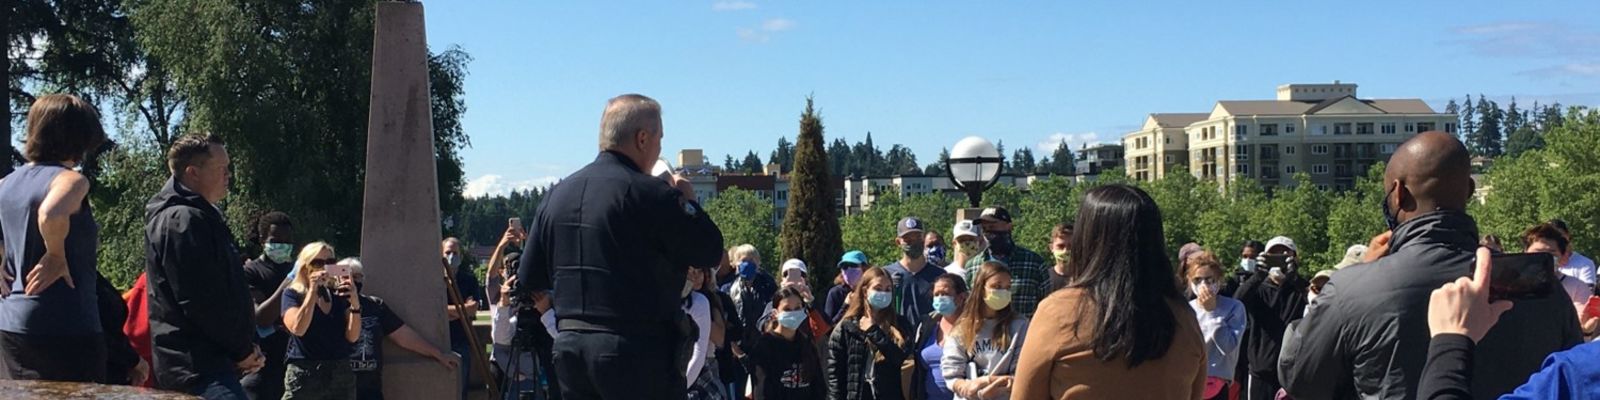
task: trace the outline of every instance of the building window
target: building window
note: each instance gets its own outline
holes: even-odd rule
[[[1324,184],[1317,184],[1315,186],[1317,190],[1326,191],[1330,190],[1329,186]]]
[[[1286,175],[1293,175],[1297,173],[1297,167],[1294,165],[1286,165],[1284,169]]]
[[[1312,155],[1324,155],[1328,154],[1329,149],[1327,145],[1317,144],[1319,145],[1312,145],[1311,150]]]
[[[1171,155],[1165,155],[1164,158],[1164,163],[1165,163],[1169,164],[1174,162],[1174,157]]]
[[[1387,134],[1396,134],[1396,128],[1394,123],[1385,123],[1380,126],[1380,133]]]
[[[1235,137],[1242,137],[1248,135],[1248,125],[1235,125]]]
[[[1405,127],[1405,131],[1409,133],[1417,131],[1415,129],[1415,124],[1409,123],[1407,123]]]
[[[1348,135],[1352,133],[1352,123],[1335,123],[1334,126],[1334,135]]]
[[[1319,135],[1324,135],[1328,134],[1328,126],[1326,125],[1319,125]]]
[[[1234,151],[1235,156],[1235,160],[1246,161],[1250,159],[1250,151],[1248,145],[1236,145]]]
[[[1260,136],[1274,136],[1278,135],[1278,130],[1277,132],[1278,124],[1261,124],[1260,127]]]
[[[1397,149],[1397,144],[1380,144],[1380,154],[1393,154]]]
[[[1250,175],[1250,168],[1249,164],[1236,164],[1235,169],[1235,174],[1246,175]]]
[[[1284,133],[1288,134],[1292,134],[1296,132],[1296,125],[1292,123],[1288,124],[1286,124],[1284,128]]]
[[[1446,123],[1445,126],[1446,132],[1451,133],[1457,133],[1457,124],[1455,123]]]
[[[1345,164],[1339,164],[1335,166],[1336,172],[1337,177],[1344,177],[1349,176],[1349,166]]]
[[[1434,124],[1430,122],[1422,122],[1417,124],[1417,132],[1426,132],[1434,130]]]
[[[1288,155],[1292,155],[1296,154],[1297,145],[1286,145],[1284,148],[1284,154]]]
[[[1356,126],[1356,134],[1374,134],[1374,123],[1357,123]]]
[[[1327,164],[1316,164],[1312,166],[1312,174],[1317,175],[1325,175],[1329,173],[1329,168]]]
[[[1164,143],[1167,144],[1171,144],[1172,142],[1172,140],[1170,136],[1168,136],[1164,138]]]

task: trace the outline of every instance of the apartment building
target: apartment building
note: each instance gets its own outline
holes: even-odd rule
[[[1163,175],[1154,171],[1170,171],[1181,163],[1196,177],[1227,183],[1241,179],[1253,179],[1268,187],[1293,184],[1293,175],[1303,172],[1310,175],[1312,184],[1322,188],[1347,189],[1375,163],[1387,160],[1401,143],[1420,132],[1438,130],[1456,133],[1458,117],[1454,114],[1438,113],[1420,99],[1360,99],[1357,95],[1357,84],[1335,82],[1331,84],[1288,84],[1278,86],[1275,100],[1227,100],[1215,102],[1210,113],[1183,126],[1183,140],[1167,140],[1163,135],[1171,133],[1175,127],[1162,127],[1162,119],[1172,126],[1192,118],[1195,114],[1151,114],[1143,129],[1124,135],[1124,143],[1149,141],[1150,145],[1127,153],[1130,177],[1148,180],[1158,179]],[[1157,115],[1186,115],[1190,118],[1157,117]]]
[[[1188,137],[1185,130],[1189,125],[1209,118],[1209,114],[1201,113],[1153,113],[1148,116],[1140,129],[1125,135],[1123,139],[1124,155],[1128,176],[1141,181],[1151,181],[1165,177],[1167,173],[1180,168],[1187,173],[1187,160],[1189,156],[1187,148]]]
[[[1077,174],[1093,176],[1122,166],[1125,161],[1124,146],[1120,144],[1098,144],[1091,146],[1086,145],[1078,152],[1075,167]]]

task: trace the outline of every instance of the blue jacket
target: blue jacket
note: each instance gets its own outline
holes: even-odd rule
[[[1511,394],[1501,397],[1501,400],[1518,399],[1600,399],[1600,341],[1581,345],[1568,350],[1550,355],[1545,361],[1541,370],[1530,377],[1528,382],[1518,388]]]

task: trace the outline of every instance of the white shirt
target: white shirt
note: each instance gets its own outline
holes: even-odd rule
[[[1596,282],[1596,266],[1595,262],[1579,253],[1574,251],[1566,264],[1559,267],[1559,271],[1563,274],[1577,279],[1588,286],[1593,287]]]
[[[1562,276],[1560,282],[1563,288],[1569,296],[1581,320],[1582,316],[1582,312],[1586,305],[1589,298],[1592,294],[1591,288],[1577,279],[1569,276]]]
[[[685,312],[698,327],[698,336],[693,348],[686,373],[687,383],[686,389],[693,386],[712,353],[711,349],[710,336],[712,322],[708,300],[705,296],[698,292],[691,292],[690,296],[691,300],[689,304],[684,307]]]
[[[943,268],[947,273],[954,274],[960,277],[964,280],[966,279],[966,270],[963,264],[957,262],[953,262],[950,264]]]

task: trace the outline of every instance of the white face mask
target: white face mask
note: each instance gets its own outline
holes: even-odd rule
[[[1253,259],[1240,259],[1240,266],[1243,270],[1247,272],[1254,273],[1257,265],[1257,260]]]
[[[1221,287],[1216,285],[1201,283],[1191,285],[1191,291],[1196,294],[1203,293],[1208,293],[1214,296],[1220,292]]]

